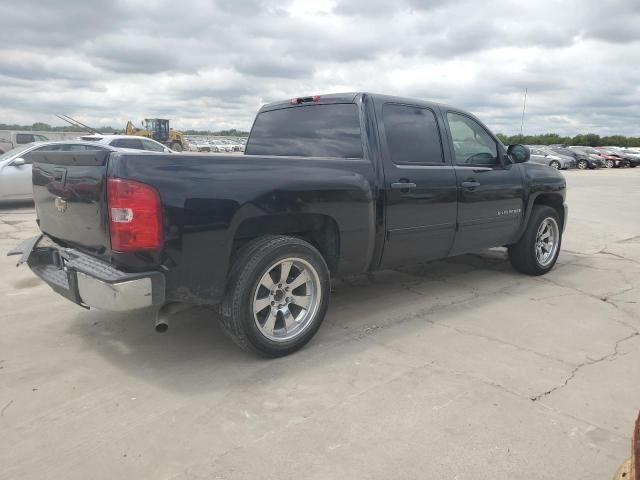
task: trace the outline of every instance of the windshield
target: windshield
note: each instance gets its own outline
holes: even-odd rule
[[[12,157],[13,157],[21,152],[33,147],[33,145],[25,144],[27,145],[22,145],[11,150],[1,155],[0,156],[0,162],[8,159]]]

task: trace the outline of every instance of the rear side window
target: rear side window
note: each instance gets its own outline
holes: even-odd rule
[[[117,139],[111,142],[111,146],[122,148],[126,148],[140,150],[144,150],[141,139],[121,138],[123,139]]]
[[[143,145],[145,150],[150,151],[160,152],[164,152],[164,148],[163,146],[149,140],[143,139],[141,141]]]
[[[383,122],[390,155],[393,162],[397,164],[439,164],[444,162],[441,142],[435,114],[429,109],[411,106],[391,104],[386,104],[383,108]]]
[[[33,134],[27,134],[20,133],[16,134],[16,143],[19,144],[24,144],[31,143],[35,141],[35,138]]]
[[[300,156],[307,157],[362,158],[363,154],[358,110],[356,104],[331,104],[303,106],[263,112],[258,115],[247,144],[245,153],[251,155]]]
[[[32,150],[26,154],[21,157],[25,160],[25,164],[32,164],[34,160],[33,153],[40,152],[48,152],[57,151],[61,150],[62,146],[61,144],[52,144],[54,145],[49,145],[37,148]]]
[[[63,151],[87,151],[104,150],[104,149],[98,146],[79,144],[68,144],[63,146]]]

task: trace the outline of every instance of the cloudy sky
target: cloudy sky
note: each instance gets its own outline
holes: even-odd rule
[[[127,120],[153,116],[168,117],[177,128],[249,128],[255,112],[263,103],[299,95],[348,91],[369,91],[434,100],[462,107],[480,115],[493,130],[510,134],[519,132],[524,88],[529,88],[524,133],[558,132],[564,134],[587,133],[640,135],[640,0],[440,0],[319,0],[315,1],[113,0],[23,0],[3,6],[0,21],[0,122],[29,124],[38,121],[59,125],[54,113],[66,113],[92,125],[124,126]]]

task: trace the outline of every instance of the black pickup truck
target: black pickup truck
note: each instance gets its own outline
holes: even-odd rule
[[[285,355],[303,346],[316,333],[327,311],[331,277],[339,277],[451,256],[494,246],[506,246],[514,268],[529,275],[545,274],[555,265],[566,220],[565,178],[552,167],[528,163],[528,148],[517,145],[506,148],[476,117],[462,110],[424,101],[363,93],[352,93],[297,98],[264,106],[257,115],[243,155],[170,154],[120,151],[107,147],[93,151],[39,153],[33,164],[34,198],[41,235],[22,243],[12,251],[57,292],[81,306],[112,310],[129,310],[151,306],[160,306],[155,329],[167,329],[166,316],[185,305],[216,305],[225,330],[241,347],[269,356]]]

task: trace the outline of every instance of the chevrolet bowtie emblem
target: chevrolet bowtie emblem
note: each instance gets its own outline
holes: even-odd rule
[[[56,208],[59,212],[63,213],[66,211],[67,207],[67,202],[63,199],[60,197],[56,197],[54,201],[54,204]]]

